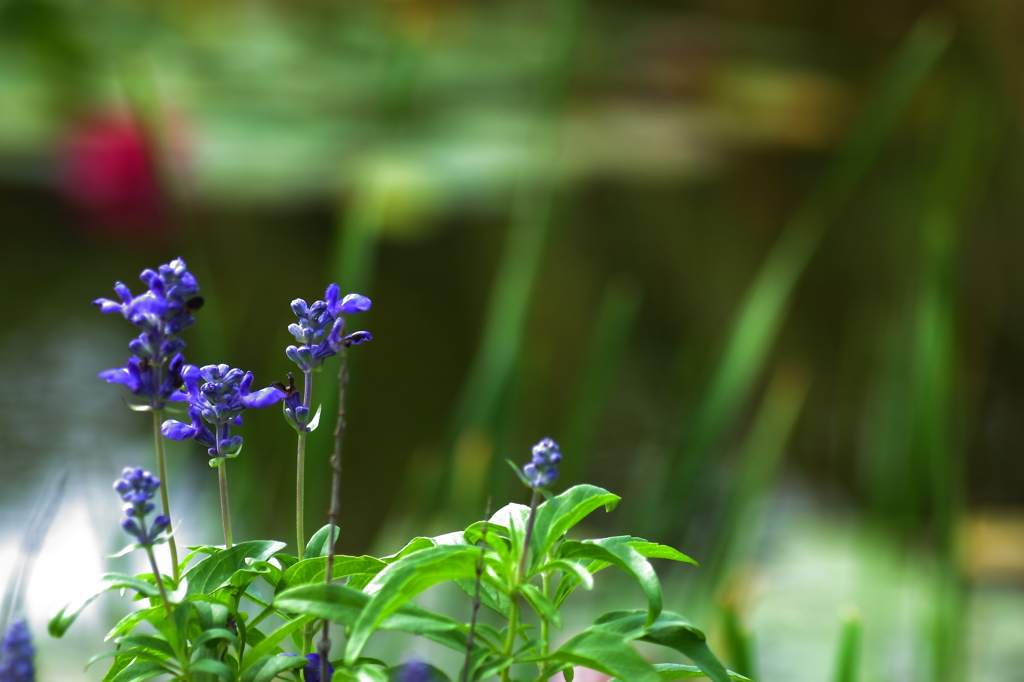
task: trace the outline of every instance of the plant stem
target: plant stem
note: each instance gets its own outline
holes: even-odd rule
[[[334,446],[331,463],[332,470],[331,493],[331,501],[329,511],[329,520],[328,549],[325,579],[327,584],[331,584],[335,551],[335,530],[340,509],[340,491],[342,468],[342,442],[346,425],[345,414],[345,395],[348,379],[345,347],[343,345],[339,353],[338,394],[338,408],[336,424],[334,431]],[[329,621],[324,619],[322,627],[322,635],[318,650],[320,658],[320,680],[326,682],[328,678],[328,657],[331,646],[329,635]]]
[[[299,561],[303,559],[305,545],[304,522],[304,475],[307,432],[301,430],[298,435],[296,485],[296,521],[297,555]],[[312,384],[312,371],[305,371],[304,377],[303,406],[308,410],[311,404]]]
[[[158,473],[161,483],[160,490],[163,514],[170,520],[169,498],[167,478],[166,474],[164,446],[161,431],[163,410],[153,410],[153,425],[158,467]],[[178,584],[180,580],[180,570],[175,539],[172,534],[173,529],[170,522],[167,527],[168,542],[171,556],[174,584]]]
[[[515,588],[510,595],[510,604],[508,633],[505,648],[503,652],[503,657],[508,658],[513,655],[518,626],[519,605],[518,603],[519,595]],[[511,665],[502,670],[500,678],[502,682],[510,682],[510,673]]]
[[[480,554],[476,569],[475,588],[474,592],[470,627],[467,639],[465,659],[460,682],[468,682],[468,678],[478,614],[481,605],[480,594],[486,547],[486,538],[491,506],[491,497],[489,496],[486,503],[484,520],[481,532],[480,547]]]
[[[146,550],[157,586],[161,597],[164,608],[167,614],[168,620],[173,622],[173,612],[163,583],[162,576],[157,565],[152,545],[147,545]],[[145,528],[143,524],[143,532],[145,532]]]
[[[517,583],[521,580],[529,551],[539,498],[539,492],[534,488],[531,500],[531,508],[526,531],[523,549],[517,571],[516,578]]]
[[[542,655],[547,656],[550,651],[550,625],[546,616],[540,613],[540,631],[542,647]],[[550,586],[550,574],[545,572],[542,576],[542,593],[545,598],[548,597]],[[546,662],[539,665],[540,671],[540,677],[542,681],[547,680],[546,672],[548,665]]]
[[[226,470],[226,459],[221,459],[217,466],[219,479],[219,485],[222,516],[222,520],[226,549],[230,549],[232,545],[231,524],[228,497],[227,479]]]

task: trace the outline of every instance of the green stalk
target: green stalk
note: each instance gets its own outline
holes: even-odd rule
[[[219,485],[223,527],[226,549],[230,549],[232,546],[231,525],[229,507],[226,468],[226,459],[221,459],[217,466],[219,479]]]
[[[518,626],[519,605],[518,604],[518,593],[515,588],[510,596],[510,607],[508,631],[505,647],[503,651],[503,656],[507,658],[513,655]],[[510,673],[511,665],[502,670],[500,678],[501,682],[510,682]]]
[[[307,432],[301,430],[298,435],[297,455],[296,490],[296,522],[297,556],[300,562],[303,558],[305,545],[304,524],[304,473]],[[312,386],[312,375],[310,371],[305,371],[304,378],[303,407],[310,409]]]
[[[168,488],[165,464],[165,457],[163,440],[161,432],[163,410],[153,410],[153,424],[159,476],[161,483],[160,490],[163,514],[169,519],[171,519]],[[172,565],[174,581],[177,585],[180,581],[180,569],[176,544],[170,522],[167,527],[167,533]]]
[[[547,656],[550,651],[550,625],[546,616],[540,613],[540,630],[542,646],[542,655]],[[550,573],[545,572],[542,576],[542,593],[545,598],[549,596],[550,582]],[[541,681],[547,679],[545,674],[548,666],[546,662],[539,665]]]

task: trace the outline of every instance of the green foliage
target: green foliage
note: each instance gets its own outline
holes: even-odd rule
[[[510,682],[512,666],[535,665],[539,681],[582,665],[626,682],[659,682],[703,675],[717,682],[747,679],[727,671],[706,646],[704,634],[682,616],[663,610],[663,592],[650,558],[696,563],[675,549],[630,536],[578,540],[566,538],[577,524],[600,507],[611,511],[621,498],[603,489],[580,484],[532,508],[510,503],[486,522],[433,538],[417,537],[390,557],[333,556],[332,581],[326,579],[329,528],[325,526],[310,539],[302,562],[283,552],[284,542],[246,541],[229,548],[197,547],[184,559],[180,585],[165,578],[166,604],[153,576],[106,575],[94,592],[60,610],[50,623],[51,635],[61,636],[87,604],[105,591],[131,589],[150,605],[125,617],[107,634],[117,647],[88,661],[115,660],[104,680],[118,682],[164,676],[189,682],[263,682],[296,678],[322,621],[329,621],[345,631],[345,648],[333,679],[349,682],[387,682],[400,678],[404,668],[361,656],[368,641],[377,631],[400,631],[424,637],[466,655],[467,680],[480,680],[495,676]],[[612,565],[636,580],[647,601],[646,610],[610,612],[554,650],[550,630],[564,627],[560,609],[576,587],[593,588],[595,573]],[[470,597],[479,591],[480,602],[508,621],[501,630],[485,623],[465,623],[411,602],[424,591],[443,582],[456,582]],[[652,665],[632,646],[635,640],[658,644],[685,654],[696,666]],[[522,609],[531,609],[542,624],[538,632],[523,622]],[[438,682],[456,679],[430,666],[427,675]],[[297,656],[281,656],[292,642],[299,651]],[[259,615],[250,619],[243,601],[258,609]],[[144,623],[152,632],[137,630]],[[271,604],[261,595],[273,594]]]

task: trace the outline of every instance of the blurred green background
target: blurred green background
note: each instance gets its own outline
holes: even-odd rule
[[[485,498],[523,501],[525,494],[502,460],[526,461],[530,444],[551,435],[566,455],[559,488],[587,480],[624,495],[618,511],[592,523],[677,546],[702,563],[670,574],[670,604],[709,629],[731,667],[765,680],[1020,680],[1024,664],[1024,396],[1023,232],[1024,5],[1009,0],[818,2],[607,0],[413,0],[322,2],[0,0],[0,278],[9,306],[0,323],[0,514],[0,579],[14,564],[20,530],[54,470],[65,466],[72,481],[26,599],[38,635],[48,609],[68,596],[67,563],[95,576],[120,541],[109,481],[124,464],[153,465],[148,420],[125,409],[118,391],[94,376],[125,361],[132,327],[89,306],[121,279],[138,291],[137,272],[181,255],[208,301],[185,337],[189,362],[224,362],[254,371],[259,385],[285,379],[292,298],[319,299],[330,281],[373,298],[374,310],[349,321],[376,338],[353,351],[340,549],[347,554],[394,550],[406,535],[445,532],[482,516]],[[274,408],[246,418],[244,454],[229,465],[237,536],[292,538],[294,434]],[[172,509],[180,509],[183,543],[216,542],[216,483],[200,447],[171,444]],[[330,428],[312,435],[308,515],[326,509]],[[86,653],[59,657],[60,645],[42,641],[42,679],[80,679]],[[334,366],[317,377],[314,401],[334,413]],[[68,646],[96,647],[107,616],[99,615]]]

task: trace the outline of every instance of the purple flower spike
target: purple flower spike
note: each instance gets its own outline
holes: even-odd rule
[[[185,344],[177,335],[195,322],[191,315],[203,305],[195,278],[187,271],[186,264],[180,258],[160,266],[156,271],[147,269],[139,277],[149,289],[138,296],[133,296],[129,288],[121,282],[116,283],[114,289],[121,301],[102,298],[93,302],[104,313],[120,313],[130,322],[140,328],[140,335],[129,343],[132,354],[125,367],[108,370],[98,375],[109,382],[124,384],[133,394],[144,399],[151,409],[162,410],[181,385],[179,370],[184,361],[179,354]]]
[[[194,439],[208,448],[208,453],[215,459],[238,456],[242,446],[242,437],[230,435],[231,427],[242,425],[241,413],[247,408],[261,408],[277,403],[286,397],[285,392],[275,387],[267,387],[252,392],[253,374],[224,364],[199,367],[185,365],[180,372],[188,394],[183,394],[190,404],[189,411],[190,423],[169,419],[164,422],[161,429],[164,436],[176,440]]]
[[[338,284],[331,284],[326,290],[324,299],[308,305],[304,299],[292,300],[291,307],[299,322],[288,325],[288,329],[298,344],[286,347],[286,355],[305,373],[318,369],[326,359],[338,354],[342,348],[371,340],[372,336],[367,332],[358,332],[344,337],[345,322],[341,315],[362,312],[370,309],[372,302],[368,297],[353,293],[341,298]]]
[[[561,459],[560,447],[551,438],[545,438],[532,447],[532,460],[523,467],[523,474],[533,488],[542,488],[551,485],[558,477],[558,465]]]
[[[0,682],[35,682],[34,658],[35,650],[32,644],[32,638],[26,622],[20,619],[13,621],[4,636],[0,648]]]
[[[114,482],[114,489],[125,503],[123,511],[127,517],[121,521],[121,527],[129,534],[133,536],[140,545],[151,546],[170,524],[168,517],[161,515],[157,516],[147,530],[145,516],[154,511],[155,506],[151,501],[160,485],[160,480],[141,468],[128,467],[123,470],[122,477]]]

